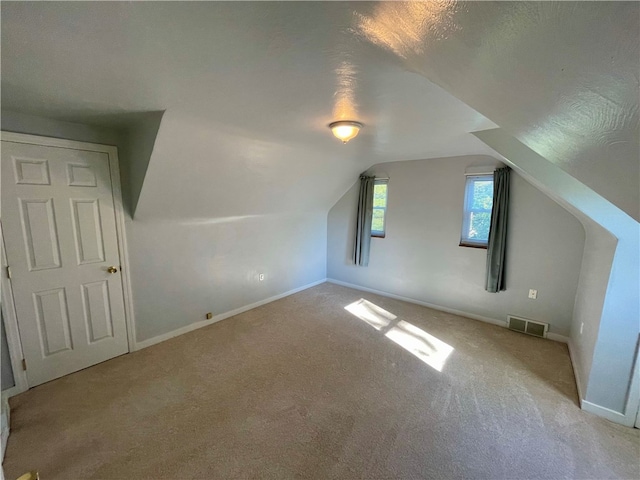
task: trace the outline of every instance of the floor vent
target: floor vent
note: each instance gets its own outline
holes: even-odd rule
[[[539,337],[546,338],[548,330],[549,324],[535,321],[524,318],[509,315],[507,316],[508,322],[508,328],[515,331]]]

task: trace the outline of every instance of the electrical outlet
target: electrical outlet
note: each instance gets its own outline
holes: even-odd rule
[[[264,281],[265,277],[266,276],[262,273],[260,274],[259,275],[259,280],[260,282]]]
[[[207,312],[209,313],[206,313],[206,319],[212,319],[213,316],[211,312]]]
[[[537,290],[533,289],[530,289],[529,292],[528,298],[531,299],[537,299]]]

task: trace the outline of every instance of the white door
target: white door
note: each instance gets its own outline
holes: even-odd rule
[[[29,387],[37,385],[128,352],[128,347],[115,216],[108,154],[104,153],[2,141],[1,164],[2,221],[15,305],[23,352],[26,362]]]

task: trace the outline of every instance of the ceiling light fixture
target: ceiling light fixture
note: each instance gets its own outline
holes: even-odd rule
[[[363,126],[361,123],[353,121],[337,121],[328,125],[335,137],[341,140],[345,144],[350,140],[354,138],[358,135],[359,131]]]

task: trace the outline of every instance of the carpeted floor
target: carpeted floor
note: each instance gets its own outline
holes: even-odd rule
[[[329,284],[324,284],[141,351],[126,355],[33,389],[12,399],[12,429],[4,465],[8,480],[32,469],[39,469],[42,479],[160,479],[312,478],[317,479],[524,478],[639,478],[640,431],[616,425],[580,410],[566,345],[531,337],[477,321]]]

